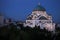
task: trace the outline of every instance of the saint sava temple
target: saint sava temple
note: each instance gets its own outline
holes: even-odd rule
[[[44,28],[49,31],[54,31],[55,29],[55,23],[53,23],[52,16],[47,14],[46,9],[42,6],[39,4],[36,6],[36,9],[35,7],[31,13],[32,14],[28,16],[25,22],[23,22],[23,24],[25,27],[28,26],[32,28],[34,28],[36,25],[38,28],[38,25],[41,29],[45,29]],[[0,25],[4,24],[5,21],[6,25],[8,23],[12,20],[8,19],[5,19],[1,13],[0,15]]]
[[[26,23],[24,23],[24,26],[28,26],[34,28],[32,27],[39,26],[40,26],[41,29],[45,29],[44,28],[48,30],[49,31],[54,31],[55,29],[55,23],[53,23],[52,18],[52,16],[48,15],[45,8],[43,7],[39,4],[40,5],[36,5],[38,6],[34,9],[33,10],[31,14],[31,15],[28,16],[26,20]]]

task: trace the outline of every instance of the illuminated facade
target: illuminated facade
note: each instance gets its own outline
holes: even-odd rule
[[[36,26],[40,26],[41,29],[45,29],[44,28],[48,30],[49,31],[54,31],[55,29],[55,23],[53,23],[52,18],[52,16],[48,15],[45,9],[45,8],[40,5],[38,5],[32,12],[32,14],[27,17],[26,23],[24,23],[24,26],[27,26],[32,27],[32,28]]]

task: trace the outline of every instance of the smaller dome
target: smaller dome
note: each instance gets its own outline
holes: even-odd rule
[[[41,20],[48,20],[46,17],[42,16],[38,19]]]
[[[39,5],[32,11],[46,11],[45,8],[40,5]]]

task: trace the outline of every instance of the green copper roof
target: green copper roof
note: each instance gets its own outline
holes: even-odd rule
[[[45,8],[40,5],[39,5],[32,11],[46,11]]]

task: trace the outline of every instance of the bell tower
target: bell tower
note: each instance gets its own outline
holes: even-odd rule
[[[0,13],[0,25],[3,25],[4,21],[4,17],[2,13]]]

